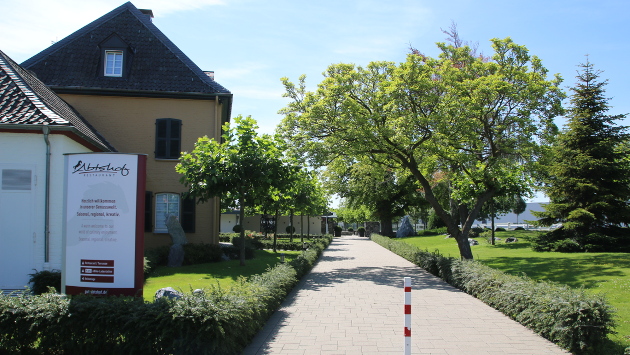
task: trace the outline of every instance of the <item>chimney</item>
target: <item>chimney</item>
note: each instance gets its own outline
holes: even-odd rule
[[[152,22],[152,20],[154,17],[152,10],[148,9],[138,9],[139,11],[148,16],[150,21]]]

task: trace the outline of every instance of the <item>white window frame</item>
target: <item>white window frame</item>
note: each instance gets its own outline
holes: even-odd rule
[[[156,193],[155,196],[154,229],[154,233],[168,233],[166,222],[168,215],[174,214],[178,220],[180,219],[181,209],[181,196],[177,193]]]
[[[105,50],[104,71],[104,75],[110,77],[122,77],[123,73],[123,68],[124,54],[122,50]]]

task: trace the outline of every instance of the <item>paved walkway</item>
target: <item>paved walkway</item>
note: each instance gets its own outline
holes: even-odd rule
[[[313,269],[294,289],[245,351],[246,355],[265,354],[403,354],[404,347],[404,277],[412,277],[412,354],[569,354],[560,348],[473,297],[456,289],[368,239],[354,236],[335,238]]]

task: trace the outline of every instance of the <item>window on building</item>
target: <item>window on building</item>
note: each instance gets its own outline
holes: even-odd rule
[[[24,191],[31,190],[31,170],[11,169],[3,169],[2,172],[1,189],[7,191]]]
[[[156,119],[156,140],[155,157],[159,159],[179,159],[181,152],[181,127],[182,123],[181,120],[169,118]]]
[[[105,76],[116,77],[122,77],[123,73],[123,50],[105,50],[105,58],[104,65],[105,63],[104,74]]]
[[[155,196],[155,215],[153,233],[168,233],[168,229],[166,223],[168,218],[173,215],[178,219],[185,233],[195,233],[195,214],[196,202],[194,198],[182,198],[181,194],[173,193],[157,193]],[[149,211],[144,212],[153,216]],[[146,199],[150,198],[147,194]]]
[[[168,229],[166,223],[168,218],[173,214],[178,220],[180,216],[180,195],[173,193],[160,193],[155,195],[155,209],[154,232],[157,233],[167,233]]]

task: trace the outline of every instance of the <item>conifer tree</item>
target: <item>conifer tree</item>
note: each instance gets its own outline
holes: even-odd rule
[[[538,238],[539,249],[565,251],[598,250],[609,249],[619,232],[618,227],[630,223],[630,165],[628,160],[626,127],[617,125],[616,121],[623,119],[626,115],[607,115],[609,108],[604,88],[607,82],[598,80],[601,71],[595,70],[588,60],[578,73],[576,86],[572,88],[571,105],[568,111],[568,125],[560,134],[552,150],[553,160],[549,167],[546,192],[550,199],[550,204],[546,205],[544,212],[534,213],[539,219],[539,224],[548,226],[557,223],[562,223],[562,228]]]

